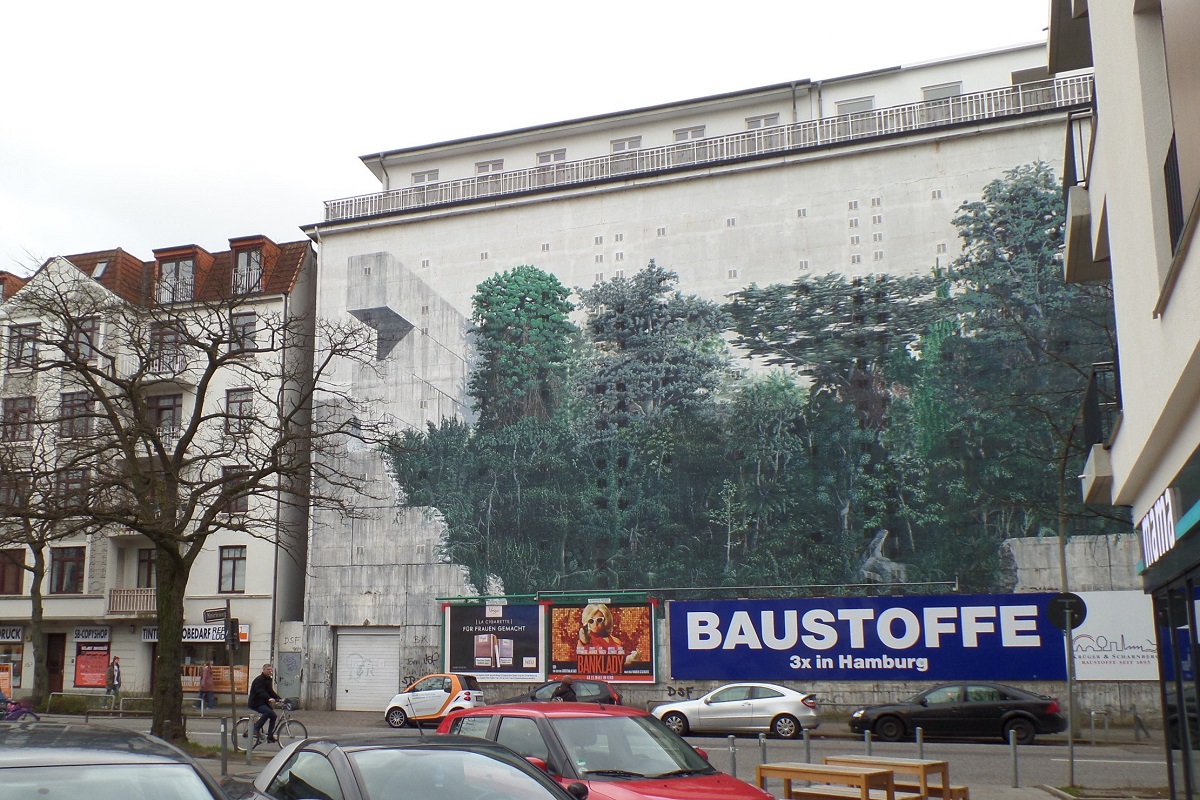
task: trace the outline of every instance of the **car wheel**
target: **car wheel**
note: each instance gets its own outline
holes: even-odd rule
[[[793,739],[800,735],[802,729],[797,719],[790,715],[785,714],[777,717],[773,720],[771,727],[773,733],[780,738],[789,739]]]
[[[674,732],[681,736],[686,735],[689,731],[689,725],[687,719],[683,714],[676,712],[668,712],[662,719],[663,723]]]
[[[1018,744],[1026,745],[1034,743],[1036,735],[1036,731],[1033,724],[1027,719],[1020,718],[1011,720],[1004,725],[1004,737],[1006,742],[1010,740],[1015,733],[1015,739]]]
[[[402,708],[396,707],[391,707],[386,713],[385,718],[388,725],[393,728],[402,728],[407,724],[408,720],[407,714]]]
[[[874,725],[873,730],[874,734],[881,740],[891,742],[900,741],[904,736],[906,729],[904,724],[899,718],[892,716],[885,716],[877,720]]]

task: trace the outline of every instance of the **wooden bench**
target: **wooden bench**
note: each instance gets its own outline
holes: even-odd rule
[[[826,798],[848,798],[861,800],[862,796],[859,788],[844,785],[822,784],[813,784],[808,786],[798,787],[794,785],[786,796],[795,800],[822,800]],[[867,793],[868,800],[921,800],[922,796],[919,791],[911,793],[893,790],[890,795],[886,790],[876,789],[870,789]]]
[[[969,790],[967,786],[953,785],[946,787],[944,791],[942,787],[934,785],[928,788],[929,798],[943,798],[943,800],[969,800]],[[896,791],[913,792],[920,793],[921,787],[917,782],[896,781],[895,786]]]
[[[965,800],[966,787],[955,787],[950,785],[948,761],[943,760],[923,759],[855,754],[824,757],[824,763],[834,765],[870,766],[890,769],[897,775],[904,776],[904,780],[896,782],[896,788],[901,791],[916,791],[921,798],[943,797],[952,800],[959,797],[954,790],[961,789]],[[940,778],[935,786],[932,778]]]
[[[922,796],[918,794],[896,794],[894,786],[894,775],[890,769],[873,765],[842,765],[783,762],[756,765],[757,785],[765,790],[767,778],[780,778],[783,783],[782,797],[806,800],[817,800],[821,798],[857,798],[861,800],[917,800]],[[814,785],[796,786],[794,782],[810,782]]]

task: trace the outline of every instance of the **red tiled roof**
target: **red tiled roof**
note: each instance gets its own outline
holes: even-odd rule
[[[4,271],[0,271],[0,301],[6,300],[26,283],[28,279],[20,277],[14,274]]]

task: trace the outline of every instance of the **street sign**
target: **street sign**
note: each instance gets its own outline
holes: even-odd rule
[[[1047,612],[1050,623],[1061,630],[1072,630],[1078,627],[1085,620],[1087,613],[1086,604],[1082,597],[1073,593],[1060,593],[1051,598],[1047,606]]]
[[[206,609],[203,613],[204,622],[209,623],[218,622],[226,619],[227,613],[226,608],[216,608],[214,609]]]

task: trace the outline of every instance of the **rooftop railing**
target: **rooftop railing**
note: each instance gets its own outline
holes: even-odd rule
[[[1033,82],[946,98],[696,140],[660,147],[640,149],[592,158],[434,183],[325,202],[325,220],[332,222],[516,194],[536,189],[570,186],[651,174],[670,169],[735,161],[747,157],[804,150],[894,134],[935,129],[962,123],[989,121],[1047,110],[1072,108],[1091,103],[1093,87],[1091,74]]]

